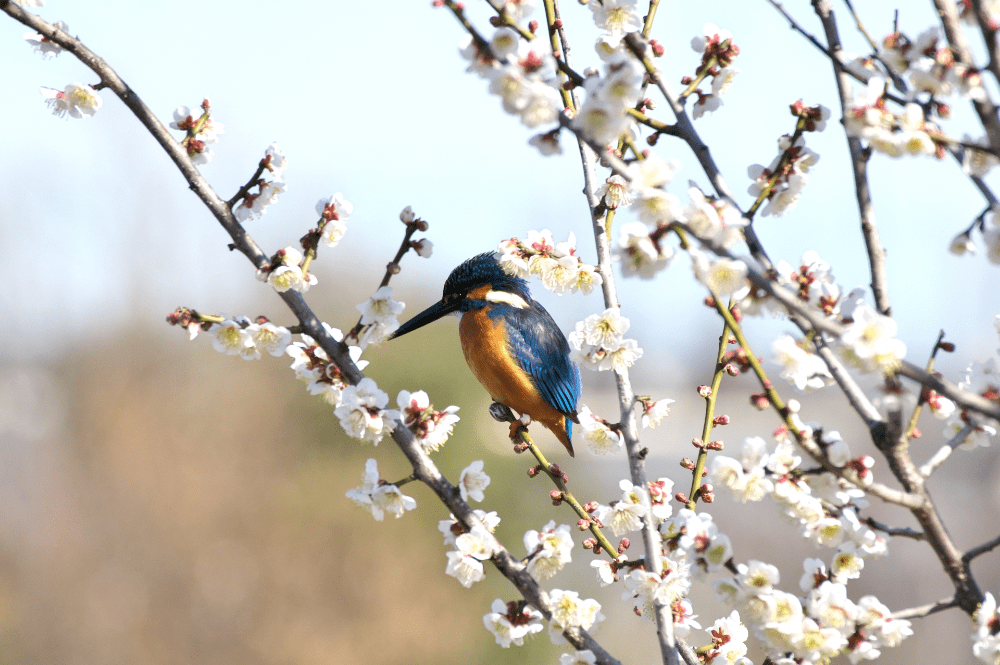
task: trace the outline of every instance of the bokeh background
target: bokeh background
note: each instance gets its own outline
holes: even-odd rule
[[[95,118],[70,122],[49,115],[37,89],[96,79],[67,53],[45,62],[21,39],[26,28],[4,16],[0,22],[0,52],[6,92],[0,135],[0,237],[6,277],[0,300],[5,322],[0,364],[0,663],[554,663],[559,652],[541,635],[522,649],[500,650],[480,621],[494,598],[514,599],[513,589],[494,571],[469,592],[444,575],[445,558],[436,523],[448,515],[424,487],[408,486],[419,507],[403,519],[375,523],[343,497],[373,455],[385,479],[409,473],[390,440],[373,449],[343,436],[329,408],[309,397],[280,358],[251,363],[217,354],[203,337],[192,342],[163,320],[178,305],[292,323],[273,292],[262,286],[139,123],[109,93]],[[315,222],[315,201],[339,191],[356,206],[346,238],[335,251],[322,251],[309,301],[331,326],[350,328],[402,237],[399,210],[409,204],[430,223],[431,260],[408,255],[393,286],[412,314],[435,300],[450,268],[508,237],[547,227],[560,239],[575,231],[584,258],[594,259],[578,159],[568,140],[562,157],[543,158],[526,143],[531,133],[504,112],[456,53],[463,31],[451,15],[426,1],[393,3],[213,1],[67,3],[53,0],[39,14],[62,21],[122,76],[166,123],[177,105],[196,106],[207,94],[225,131],[204,174],[224,199],[245,182],[272,140],[291,160],[281,201],[247,227],[266,252],[293,243]],[[871,165],[876,213],[889,259],[890,297],[911,360],[922,364],[942,328],[958,349],[937,364],[954,381],[968,363],[996,354],[997,272],[981,257],[956,258],[946,252],[949,240],[982,211],[984,203],[954,162],[875,158]],[[798,98],[839,110],[829,65],[763,1],[661,3],[654,36],[669,48],[660,65],[675,82],[698,64],[687,43],[709,20],[731,30],[743,53],[724,107],[697,124],[734,191],[745,192],[747,166],[774,158],[777,137],[794,127],[786,107]],[[488,400],[463,362],[451,319],[366,353],[369,372],[389,394],[425,388],[437,406],[460,405],[463,420],[437,461],[452,479],[472,460],[483,459],[493,480],[482,507],[502,514],[498,535],[517,553],[523,530],[573,518],[548,504],[546,486],[525,476],[527,461],[510,453],[503,430],[484,415]],[[645,355],[632,374],[637,392],[678,400],[666,425],[648,434],[651,474],[688,483],[677,464],[700,429],[702,404],[693,388],[709,379],[720,327],[681,258],[655,282],[619,281],[621,296]],[[797,207],[781,219],[761,219],[756,228],[772,257],[795,263],[804,251],[818,249],[846,291],[868,281],[843,135],[834,121],[808,144],[822,156]],[[930,484],[957,545],[967,549],[997,534],[1000,468],[993,449],[956,453]],[[781,564],[784,589],[795,591],[805,556],[831,557],[803,542],[771,505],[738,506],[723,498],[711,510],[743,560],[758,558]],[[874,593],[895,609],[946,599],[951,590],[926,546],[896,538],[889,559],[870,562],[851,597]],[[652,625],[626,612],[616,589],[597,590],[582,549],[574,566],[551,583],[602,600],[610,617],[597,634],[626,664],[657,660]],[[971,662],[968,617],[952,611],[917,622],[917,634],[882,662]],[[544,433],[541,440],[588,501],[614,499],[626,463],[582,454],[570,462]],[[743,376],[725,383],[720,410],[733,416],[726,443],[774,430],[777,420],[746,406],[755,381]],[[840,396],[831,391],[802,397],[805,418],[841,431],[856,453],[871,451],[863,430]],[[576,67],[596,66],[589,10],[565,2]],[[564,329],[603,307],[599,296],[539,294]],[[599,413],[615,413],[611,375],[586,373],[584,401]],[[872,0],[859,4],[867,27],[877,39],[891,31],[895,3]],[[708,187],[687,149],[664,139],[657,149],[684,164],[672,190],[682,195],[688,178]],[[913,37],[935,20],[929,5],[907,2],[898,16],[901,28]],[[752,319],[747,330],[762,356],[788,322]],[[938,423],[926,421],[913,453],[921,462],[943,443]],[[973,565],[984,590],[1000,590],[996,552]],[[704,626],[726,612],[703,586],[693,593]],[[847,47],[865,51],[842,4],[835,3]],[[896,526],[915,526],[907,514],[875,503],[872,514]],[[980,135],[960,102],[948,133]],[[787,4],[816,35],[820,28],[805,2]],[[469,15],[485,31],[487,11],[470,1]],[[881,462],[876,477],[892,482]]]

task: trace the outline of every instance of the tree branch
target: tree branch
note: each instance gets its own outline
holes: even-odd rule
[[[881,244],[873,210],[867,171],[867,164],[870,154],[862,148],[860,139],[848,136],[847,138],[855,184],[855,192],[861,220],[861,228],[868,254],[871,278],[871,287],[877,310],[885,316],[891,316],[891,308],[888,293],[885,259],[885,251]],[[838,56],[842,49],[834,16],[828,0],[813,0],[813,7],[824,28],[828,46],[824,51],[830,55],[842,108],[843,117],[852,103],[850,80]]]

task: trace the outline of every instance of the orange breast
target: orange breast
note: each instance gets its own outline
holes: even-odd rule
[[[527,414],[535,421],[539,421],[556,435],[572,454],[572,445],[566,433],[565,417],[544,400],[540,392],[535,386],[529,374],[523,370],[509,352],[503,324],[500,319],[491,319],[484,308],[462,313],[459,329],[462,348],[468,364],[476,377],[495,401],[500,402],[520,414]]]

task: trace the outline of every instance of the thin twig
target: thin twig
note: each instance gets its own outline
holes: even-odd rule
[[[920,474],[926,479],[948,459],[956,447],[964,443],[968,437],[976,428],[976,424],[968,421],[956,435],[943,446],[923,465],[919,469]]]
[[[969,550],[962,556],[963,561],[969,562],[981,555],[987,553],[1000,546],[1000,536],[995,537],[995,538]]]
[[[870,517],[863,521],[873,529],[883,532],[891,536],[898,537],[904,537],[921,541],[926,539],[923,533],[910,528],[898,528],[890,527],[879,522]]]
[[[905,609],[895,612],[891,615],[893,619],[905,619],[922,618],[938,612],[957,607],[958,603],[956,599],[945,599],[940,601],[922,606]]]

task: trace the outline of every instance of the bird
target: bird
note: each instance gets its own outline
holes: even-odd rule
[[[459,333],[464,356],[473,373],[495,401],[549,429],[573,457],[572,426],[579,423],[577,406],[581,392],[581,379],[578,366],[571,360],[569,343],[558,325],[544,307],[532,298],[526,280],[504,271],[496,252],[486,252],[467,260],[453,270],[445,282],[441,299],[400,326],[389,338],[398,338],[453,312],[460,317]]]

